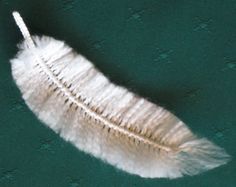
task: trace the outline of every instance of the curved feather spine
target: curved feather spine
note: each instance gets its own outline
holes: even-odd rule
[[[37,60],[38,64],[42,67],[43,70],[54,83],[55,83],[62,93],[66,95],[70,101],[76,104],[77,106],[81,108],[96,120],[100,121],[101,122],[108,127],[113,129],[114,130],[124,134],[128,136],[143,142],[152,146],[155,147],[162,149],[166,151],[171,151],[171,148],[158,144],[158,143],[146,138],[145,137],[128,130],[129,129],[122,128],[97,114],[96,111],[91,110],[88,106],[84,104],[76,98],[74,96],[67,87],[63,84],[61,82],[58,78],[58,75],[55,75],[54,73],[41,56],[37,56],[39,55],[35,53],[33,54]],[[13,12],[13,15],[17,24],[21,30],[22,33],[24,37],[29,45],[29,47],[34,49],[36,47],[27,28],[18,12]],[[47,62],[53,64],[53,62],[57,60],[65,54],[60,54],[60,56],[56,59],[51,59],[51,61]]]
[[[48,37],[34,37],[33,46],[28,44],[29,40],[25,40],[26,46],[23,45],[22,50],[17,59],[12,60],[13,75],[28,105],[39,117],[42,120],[57,132],[61,129],[61,136],[74,143],[77,147],[105,160],[114,165],[129,172],[137,174],[144,177],[165,177],[174,178],[187,174],[192,175],[202,171],[216,167],[227,162],[228,156],[223,150],[205,139],[198,139],[191,132],[184,123],[169,112],[143,99],[138,97],[121,87],[114,85],[108,81],[103,81],[102,86],[109,87],[102,93],[100,88],[100,84],[97,85],[92,81],[104,79],[103,75],[94,68],[88,60],[76,54],[71,56],[72,50],[61,42]],[[24,72],[24,65],[20,64],[25,61],[34,67],[28,75],[24,78],[18,71]],[[100,93],[99,98],[99,103],[91,104],[91,99],[97,100],[93,96],[89,101],[87,93],[91,95],[89,91],[97,91]],[[123,102],[130,107],[122,108],[116,107],[116,104],[122,105],[123,96],[128,98],[129,103]],[[32,77],[33,81],[29,79],[29,81],[39,84],[38,86],[33,85],[31,89],[25,82],[27,77]],[[67,61],[75,65],[75,71],[70,68],[64,68],[68,65]],[[94,128],[101,127],[105,132],[92,132]],[[83,118],[78,121],[73,121],[77,113]],[[77,67],[76,63],[72,63],[76,59],[84,67]],[[38,89],[42,96],[32,92],[33,88]],[[24,24],[17,24],[23,26],[23,32],[27,32]],[[93,138],[97,138],[98,144],[93,142]],[[60,105],[53,107],[49,102]],[[83,135],[86,142],[85,147],[83,144]],[[113,96],[121,102],[118,102],[110,96]],[[104,104],[102,109],[96,106]],[[141,142],[149,147],[146,147],[139,144]],[[53,90],[54,94],[49,92],[49,88]],[[57,113],[61,108],[62,112],[58,114]],[[70,109],[75,105],[75,110]],[[88,133],[87,137],[82,132]],[[110,94],[109,99],[105,98]],[[34,41],[38,46],[34,46]],[[82,89],[86,95],[82,94]],[[114,139],[116,135],[119,139]],[[92,149],[94,145],[97,149]],[[57,62],[61,60],[62,64]],[[80,76],[75,78],[72,76]],[[143,160],[147,157],[147,161]],[[94,90],[91,90],[91,85]]]

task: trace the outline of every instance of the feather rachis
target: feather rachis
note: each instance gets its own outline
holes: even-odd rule
[[[136,174],[144,177],[167,177],[172,178],[179,177],[186,174],[191,175],[219,166],[227,162],[228,158],[227,152],[205,139],[199,138],[192,134],[186,125],[171,113],[164,109],[130,92],[124,88],[113,84],[101,73],[85,58],[75,52],[63,42],[54,39],[49,37],[33,37],[34,47],[26,44],[30,41],[26,40],[20,47],[21,51],[16,58],[12,60],[12,70],[13,76],[22,93],[25,100],[29,107],[37,114],[39,118],[55,131],[60,133],[63,138],[70,141],[80,149],[104,160],[128,172]]]

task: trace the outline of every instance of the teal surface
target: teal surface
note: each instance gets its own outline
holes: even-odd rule
[[[235,160],[236,152],[236,87],[236,0],[101,0],[0,0],[0,187],[103,187],[107,186],[112,187],[154,187],[236,187],[236,164]],[[187,123],[194,132],[209,139],[225,149],[233,158],[231,162],[219,168],[191,177],[187,176],[176,180],[160,179],[145,179],[122,172],[74,148],[71,144],[64,141],[51,130],[42,124],[27,107],[22,99],[19,91],[12,79],[9,61],[17,51],[16,45],[22,37],[13,20],[11,14],[12,10],[17,10],[21,13],[31,30],[33,34],[48,35],[65,41],[75,49],[86,56],[105,74],[114,82],[126,87],[156,103],[160,104],[173,112]]]

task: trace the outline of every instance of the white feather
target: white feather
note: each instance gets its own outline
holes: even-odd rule
[[[170,178],[180,177],[184,175],[194,175],[199,173],[219,166],[226,163],[229,159],[229,155],[221,148],[204,138],[199,138],[194,135],[185,124],[172,114],[166,110],[130,92],[124,88],[113,84],[101,73],[94,67],[92,63],[85,58],[74,51],[63,42],[54,39],[50,37],[40,37],[36,36],[32,38],[28,37],[20,46],[20,50],[16,57],[11,60],[12,68],[12,74],[16,82],[22,93],[23,98],[29,107],[38,117],[42,121],[60,135],[64,139],[71,142],[78,148],[115,166],[127,172],[138,175],[142,177],[155,178],[165,177]],[[17,23],[22,27],[23,21],[21,20]],[[15,12],[15,16],[20,20],[19,16]]]

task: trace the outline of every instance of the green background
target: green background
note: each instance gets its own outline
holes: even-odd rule
[[[236,154],[236,33],[236,0],[73,0],[0,0],[0,187],[60,187],[97,186],[174,187],[223,187],[236,187],[236,163],[234,158]],[[71,144],[64,141],[51,130],[42,124],[27,107],[22,99],[19,91],[12,79],[9,59],[13,58],[17,50],[16,45],[22,37],[13,20],[11,14],[12,10],[19,10],[33,34],[48,35],[65,41],[76,50],[86,56],[106,75],[114,82],[126,87],[156,103],[160,104],[173,112],[187,123],[194,132],[209,139],[227,150],[233,157],[232,161],[226,165],[193,177],[184,177],[176,180],[160,179],[143,179],[120,171],[74,148]]]

